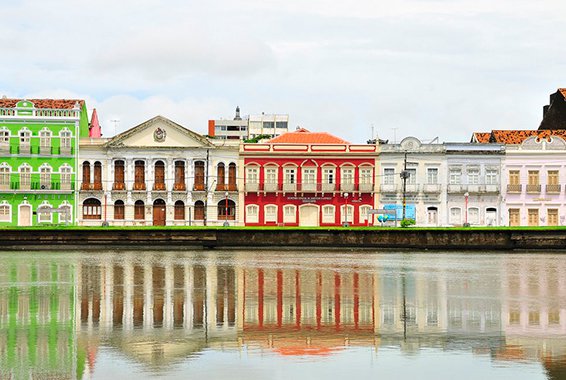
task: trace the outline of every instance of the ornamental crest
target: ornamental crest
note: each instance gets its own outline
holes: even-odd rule
[[[154,131],[153,137],[156,142],[161,142],[165,141],[166,135],[166,131],[163,129],[159,127]]]

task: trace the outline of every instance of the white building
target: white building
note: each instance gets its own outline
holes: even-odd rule
[[[239,221],[237,174],[238,141],[232,142],[224,140],[212,141],[161,116],[157,116],[110,139],[81,139],[81,153],[79,159],[80,212],[79,223],[83,225],[100,225],[104,223],[111,225],[209,225],[229,223],[233,224]]]
[[[417,225],[426,226],[438,226],[447,224],[446,213],[446,169],[445,148],[443,144],[437,143],[430,143],[424,144],[415,137],[406,137],[398,144],[381,144],[379,161],[381,168],[381,173],[379,193],[379,202],[380,208],[397,209],[397,220],[402,219],[403,183],[401,175],[405,167],[405,158],[407,162],[406,167],[409,176],[406,180],[405,197],[406,202],[405,211],[405,217],[416,220]]]
[[[501,176],[505,150],[504,144],[452,143],[445,143],[447,175],[447,205],[446,216],[447,224],[455,226],[466,224],[473,226],[497,226],[503,223],[502,217]]]
[[[240,108],[237,107],[234,119],[217,119],[208,121],[208,135],[216,139],[238,139],[242,140],[251,139],[261,136],[268,136],[265,138],[273,138],[282,134],[288,132],[289,116],[282,114],[268,114],[254,115],[243,117],[240,116]]]

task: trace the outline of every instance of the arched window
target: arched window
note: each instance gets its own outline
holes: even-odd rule
[[[65,128],[59,133],[60,141],[60,154],[68,155],[71,154],[71,132],[69,129]]]
[[[40,166],[40,189],[43,190],[47,190],[51,189],[51,177],[52,169],[48,164],[44,164]]]
[[[469,208],[468,209],[468,218],[467,222],[470,224],[476,225],[479,224],[479,208],[475,207],[471,207]]]
[[[23,190],[29,190],[31,187],[31,167],[29,164],[25,163],[19,167],[20,177],[20,189]]]
[[[0,205],[0,222],[11,222],[12,218],[11,211],[11,207],[8,203],[7,201],[3,201]]]
[[[63,204],[59,206],[59,214],[58,212],[59,218],[59,223],[71,223],[72,221],[72,210],[71,205],[66,202],[63,203]]]
[[[137,200],[134,205],[134,219],[139,220],[144,220],[145,218],[145,206],[143,201],[139,200]]]
[[[204,220],[204,215],[205,211],[204,202],[202,201],[196,201],[194,205],[194,219],[197,220]]]
[[[6,127],[2,127],[1,129],[0,127],[0,152],[4,153],[5,154],[9,154],[10,152],[10,132]]]
[[[197,191],[203,191],[205,187],[205,181],[204,177],[205,175],[205,171],[204,162],[202,161],[196,161],[194,164],[195,173],[194,184],[194,190]]]
[[[121,200],[116,200],[114,203],[114,219],[117,220],[121,220],[125,219],[125,205],[123,201]]]
[[[277,206],[273,205],[266,205],[264,208],[264,216],[265,222],[272,222],[277,223]]]
[[[323,216],[322,214],[322,223],[331,224],[332,224],[336,223],[335,206],[331,205],[326,205],[322,207]]]
[[[39,132],[40,142],[40,154],[51,154],[51,141],[52,133],[50,129],[44,128]]]
[[[90,171],[90,162],[85,160],[82,164],[82,181],[81,190],[90,190],[91,188],[91,183],[90,185],[91,180]]]
[[[177,220],[185,220],[185,205],[183,201],[179,200],[175,202],[174,207],[174,219]]]
[[[165,190],[165,167],[164,162],[159,160],[155,162],[154,169],[154,190]]]
[[[94,164],[94,176],[93,189],[96,190],[102,190],[102,164],[98,161],[97,160]]]
[[[72,178],[72,169],[68,164],[64,164],[59,168],[60,176],[60,184],[61,190],[71,190],[72,184],[71,186]]]
[[[236,191],[236,165],[235,163],[231,163],[229,164],[228,175],[228,190],[231,191]]]
[[[258,223],[259,221],[259,206],[257,205],[247,205],[246,208],[246,223]]]
[[[0,164],[0,189],[3,190],[8,190],[10,187],[10,177],[11,169],[10,167],[7,163],[3,162],[5,163]]]
[[[228,220],[235,220],[235,202],[230,199],[224,199],[220,201],[219,201],[217,205],[218,207],[218,219],[219,221]]]
[[[461,210],[462,209],[453,207],[453,208],[450,209],[449,219],[449,223],[453,225],[458,225],[462,224],[461,217]]]
[[[37,211],[38,223],[52,223],[52,208],[50,204],[46,201],[45,201],[38,207]]]
[[[342,223],[344,222],[353,223],[354,213],[354,206],[350,205],[342,205],[341,208],[341,218],[340,222]]]
[[[186,191],[185,176],[185,162],[183,161],[175,161],[175,174],[174,191]]]
[[[371,208],[369,205],[361,205],[359,208],[359,222],[360,224],[364,224],[366,221],[367,220],[368,222],[371,221],[372,216],[370,215],[368,215],[368,213]]]
[[[219,163],[217,166],[217,183],[216,190],[218,191],[222,191],[226,189],[225,182],[225,167],[224,163]]]
[[[87,198],[83,203],[83,219],[101,219],[102,213],[102,209],[100,200],[93,198]]]
[[[146,189],[145,180],[145,162],[141,160],[136,160],[134,166],[135,166],[134,179],[134,190],[144,190]]]
[[[125,164],[123,160],[116,160],[114,163],[114,179],[113,190],[125,190]]]

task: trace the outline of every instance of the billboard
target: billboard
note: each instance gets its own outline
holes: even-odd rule
[[[401,204],[386,204],[381,207],[385,210],[395,210],[396,212],[396,216],[395,218],[391,217],[391,220],[402,220],[403,210],[403,205]],[[405,209],[405,218],[416,220],[416,208],[414,204],[406,204]]]

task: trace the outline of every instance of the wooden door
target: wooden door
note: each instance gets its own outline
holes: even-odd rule
[[[509,225],[512,226],[519,226],[520,224],[520,210],[518,209],[509,209]]]
[[[299,226],[319,226],[319,219],[318,206],[310,205],[300,207],[299,212]]]
[[[539,222],[539,214],[538,209],[528,209],[528,225],[531,226],[537,226],[539,225],[538,220]]]
[[[18,226],[31,226],[32,224],[31,215],[32,217],[31,206],[29,205],[23,205],[19,207]]]
[[[160,199],[158,199],[154,201],[153,206],[153,225],[156,226],[165,226],[166,222],[166,205],[164,201]]]

